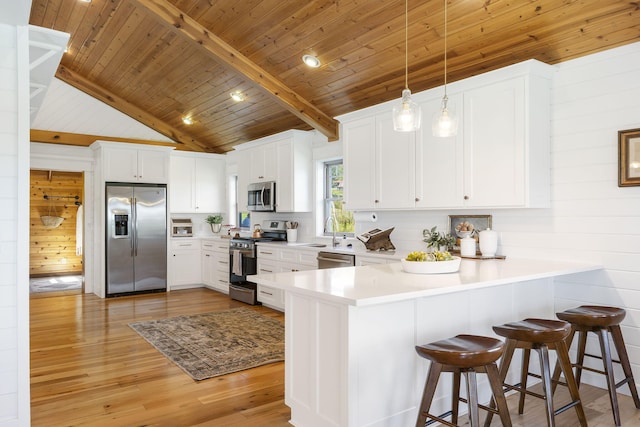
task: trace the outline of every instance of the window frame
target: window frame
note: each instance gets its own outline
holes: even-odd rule
[[[331,160],[323,162],[323,223],[322,236],[332,236],[333,232],[329,231],[325,231],[324,225],[328,217],[333,214],[331,211],[336,201],[340,202],[344,202],[344,197],[333,197],[331,182],[331,177],[329,172],[333,166],[342,165],[344,169],[344,162],[342,158]],[[354,230],[350,232],[340,231],[336,231],[336,234],[340,233],[340,236],[355,237],[355,223],[354,225]],[[344,172],[343,177],[344,179]]]

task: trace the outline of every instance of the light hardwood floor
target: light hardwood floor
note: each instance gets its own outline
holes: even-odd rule
[[[216,292],[205,289],[192,289],[164,293],[104,299],[84,294],[51,294],[31,298],[31,364],[32,426],[169,426],[173,427],[202,426],[289,426],[290,411],[284,404],[284,363],[278,363],[206,380],[197,383],[127,326],[129,322],[208,312],[236,307],[250,307]],[[604,390],[582,385],[581,390],[590,427],[613,426],[608,398]],[[517,401],[512,396],[508,400],[514,427],[542,427],[546,425],[540,400],[528,398],[524,417],[517,415]],[[640,426],[640,410],[636,410],[630,398],[622,395],[619,399],[624,427]],[[570,410],[557,417],[558,427],[578,427],[574,411]],[[284,317],[281,313],[262,307],[252,307],[256,311],[280,319]],[[560,387],[556,398],[562,403],[563,391]],[[491,426],[501,425],[497,416]]]

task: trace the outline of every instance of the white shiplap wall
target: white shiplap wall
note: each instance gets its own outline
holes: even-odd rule
[[[28,75],[28,31],[26,26],[19,26],[0,24],[0,207],[0,294],[0,426],[29,426],[29,388],[28,245],[28,211],[29,175],[28,166],[29,98]]]

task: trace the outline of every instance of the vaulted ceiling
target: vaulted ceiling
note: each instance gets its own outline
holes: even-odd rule
[[[400,97],[405,82],[405,0],[153,0],[32,0],[30,24],[71,33],[69,45],[55,76],[176,141],[185,150],[225,153],[237,144],[289,129],[316,129],[332,140],[338,138],[336,116]],[[454,81],[532,58],[553,64],[640,40],[640,2],[600,0],[448,0],[448,81]],[[408,0],[408,43],[409,87],[414,93],[442,85],[444,68],[444,0]],[[315,54],[323,64],[312,70],[300,61],[303,54]],[[246,101],[232,101],[230,92],[243,92]],[[195,123],[185,126],[181,117],[191,116]]]

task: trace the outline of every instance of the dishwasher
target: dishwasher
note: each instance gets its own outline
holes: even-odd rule
[[[327,252],[319,251],[317,257],[318,265],[318,269],[323,269],[355,266],[355,255]]]

